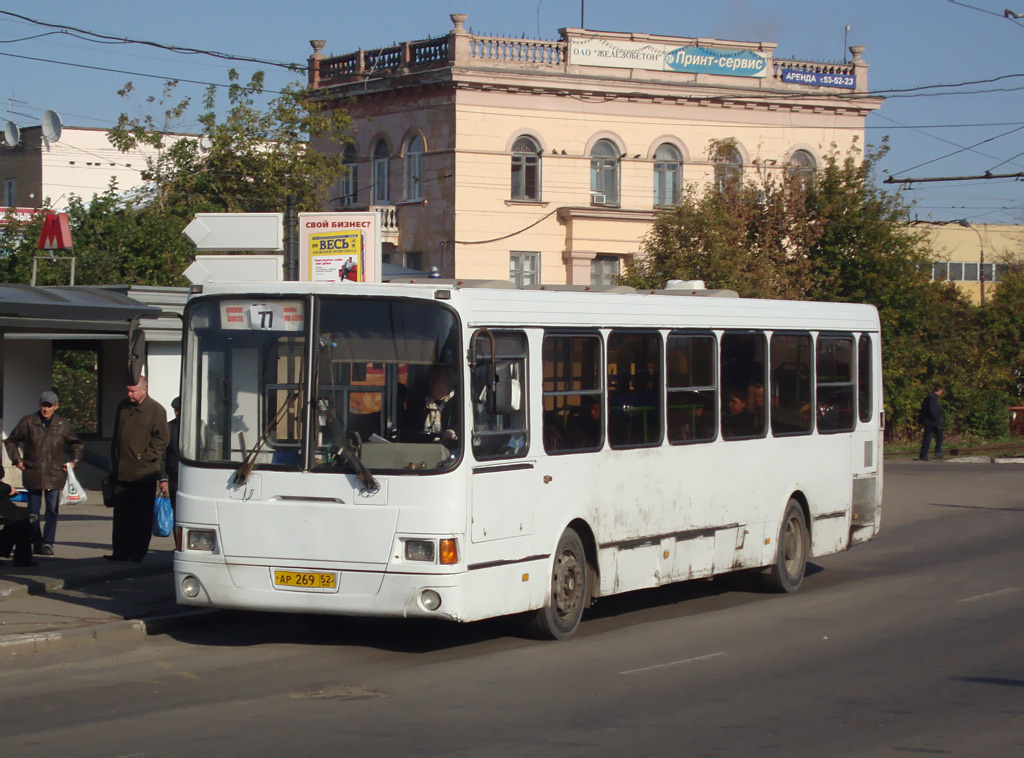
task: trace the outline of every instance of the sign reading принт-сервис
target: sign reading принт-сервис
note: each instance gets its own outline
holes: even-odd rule
[[[692,46],[681,46],[595,38],[572,39],[569,54],[569,65],[582,65],[696,73],[753,78],[763,78],[767,76],[768,57],[750,50],[733,50]]]

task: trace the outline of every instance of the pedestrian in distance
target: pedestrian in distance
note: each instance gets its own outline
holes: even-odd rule
[[[173,511],[176,516],[176,498],[178,487],[179,461],[179,429],[180,423],[179,419],[181,399],[177,397],[172,400],[171,405],[174,416],[168,423],[169,441],[165,452],[160,480],[160,493],[169,498]]]
[[[28,512],[37,518],[32,525],[32,548],[37,554],[53,556],[56,537],[61,492],[65,484],[68,468],[73,469],[81,460],[84,446],[68,421],[56,412],[59,406],[58,397],[53,391],[44,391],[40,397],[39,410],[23,417],[5,441],[6,451],[13,464],[22,472],[22,482],[27,491]],[[39,517],[45,501],[45,525],[41,528]]]
[[[116,408],[111,448],[111,478],[113,485],[112,555],[104,556],[107,560],[139,562],[147,555],[151,539],[156,489],[161,485],[164,455],[169,439],[169,432],[166,411],[157,401],[148,396],[148,380],[142,376],[136,384],[126,386],[127,396]]]
[[[929,450],[932,437],[935,438],[934,458],[942,459],[943,425],[940,399],[944,392],[944,387],[937,384],[925,398],[922,403],[918,418],[918,422],[923,426],[923,437],[919,460],[925,461],[929,460]]]

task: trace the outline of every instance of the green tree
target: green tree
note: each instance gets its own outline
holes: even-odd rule
[[[157,157],[149,160],[144,177],[148,183],[139,196],[158,208],[176,208],[185,204],[193,213],[198,206],[209,212],[251,212],[283,210],[287,195],[295,195],[300,210],[322,210],[328,191],[346,171],[340,150],[330,153],[308,149],[308,141],[312,136],[341,146],[350,139],[351,122],[345,110],[335,109],[308,89],[296,84],[286,87],[263,108],[257,103],[266,96],[263,72],[255,73],[248,83],[240,83],[237,71],[229,71],[228,107],[222,119],[217,110],[217,87],[207,88],[198,118],[203,130],[199,138],[182,138],[171,133],[174,126],[187,116],[191,103],[188,97],[173,103],[176,82],[167,82],[160,99],[149,99],[163,109],[160,124],[153,115],[132,119],[123,114],[109,136],[112,143],[124,152],[144,144],[158,149]],[[121,92],[126,98],[133,91],[130,82]]]
[[[184,137],[173,129],[187,118],[192,104],[187,97],[174,102],[177,82],[167,82],[160,97],[149,97],[147,103],[159,113],[132,119],[123,114],[109,136],[111,143],[124,152],[143,145],[157,148],[157,155],[146,163],[143,186],[124,194],[113,182],[106,192],[90,200],[73,197],[67,210],[74,243],[77,284],[185,285],[182,273],[196,255],[193,245],[181,232],[198,212],[283,212],[288,194],[296,195],[298,211],[321,210],[330,188],[345,172],[341,151],[326,153],[307,149],[311,136],[341,145],[349,139],[350,120],[343,110],[331,110],[308,89],[293,84],[271,98],[264,107],[258,104],[266,98],[262,72],[241,84],[235,71],[229,72],[228,105],[223,115],[217,111],[216,88],[210,86],[202,100],[198,118],[203,133]],[[0,230],[0,269],[5,281],[28,283],[42,218],[25,225],[7,225]],[[52,262],[39,270],[37,285],[69,284],[68,265]],[[127,98],[134,91],[130,82],[120,93]]]
[[[642,255],[628,265],[621,282],[640,287],[662,287],[668,279],[704,279],[710,287],[735,289],[741,296],[869,303],[878,307],[882,328],[886,410],[895,434],[915,434],[918,405],[934,381],[947,385],[946,405],[954,425],[972,433],[999,434],[1000,403],[1005,410],[1008,358],[984,336],[990,333],[982,316],[952,284],[930,282],[927,238],[910,226],[908,210],[897,195],[885,192],[875,183],[874,168],[887,149],[884,145],[861,156],[857,149],[844,156],[828,155],[814,178],[806,183],[789,176],[749,175],[747,179],[687,191],[677,207],[660,213],[642,245]],[[1006,305],[997,319],[1012,333],[1014,306]],[[712,159],[729,144],[712,142]]]

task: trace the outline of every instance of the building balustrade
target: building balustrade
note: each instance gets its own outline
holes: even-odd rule
[[[463,28],[464,16],[449,35],[369,50],[361,50],[339,56],[327,57],[321,52],[325,41],[319,40],[312,42],[315,51],[309,60],[309,84],[319,88],[345,84],[378,74],[396,74],[457,66],[465,68],[481,67],[521,68],[536,71],[568,72],[570,39],[551,41],[472,34]],[[813,81],[800,82],[792,80],[793,73],[822,77],[851,77],[849,84],[826,80],[825,86],[866,91],[866,66],[862,60],[863,47],[855,46],[850,48],[854,58],[848,63],[804,61],[788,59],[772,59],[768,79],[778,84],[795,84],[814,87]],[[783,70],[789,72],[789,82],[783,80]]]

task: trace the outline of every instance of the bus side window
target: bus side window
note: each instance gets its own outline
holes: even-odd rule
[[[661,443],[662,416],[661,387],[661,337],[657,331],[636,331],[615,330],[609,335],[607,364],[608,382],[608,434],[611,447],[620,448],[657,445]]]
[[[599,450],[603,444],[604,423],[602,403],[601,366],[601,340],[597,334],[550,334],[545,336],[542,349],[543,359],[543,411],[544,426],[543,435],[545,450],[550,453],[589,452]]]
[[[705,442],[715,439],[717,430],[715,402],[715,380],[716,346],[713,334],[676,332],[669,335],[667,343],[666,378],[668,404],[667,411],[667,432],[670,443],[677,444],[696,442]]]
[[[810,434],[813,428],[811,371],[812,367],[812,341],[809,333],[776,333],[771,336],[770,349],[771,375],[770,400],[771,429],[774,436]]]
[[[764,399],[764,383],[767,346],[764,334],[759,332],[724,332],[720,344],[720,403],[722,438],[727,439],[743,439],[765,436],[767,417]]]
[[[872,399],[872,344],[870,335],[862,334],[859,339],[858,348],[858,398],[859,418],[861,422],[870,422],[873,416]]]
[[[853,371],[854,341],[852,335],[819,335],[817,341],[816,362],[818,419],[818,432],[829,432],[852,431],[854,427],[854,376]]]
[[[473,364],[471,375],[471,399],[473,410],[473,428],[472,449],[477,460],[521,457],[527,454],[529,447],[529,437],[527,407],[527,346],[525,333],[493,331],[488,333],[478,333],[474,341]],[[491,335],[494,339],[495,355],[491,354]]]

